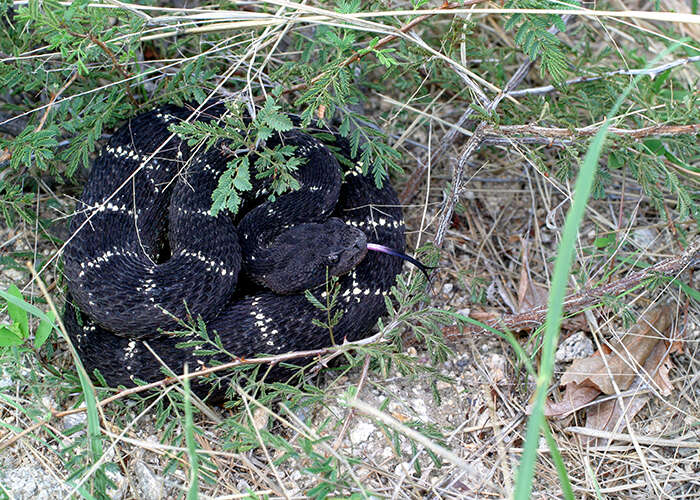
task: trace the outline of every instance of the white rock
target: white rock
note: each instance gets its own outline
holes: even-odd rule
[[[62,423],[63,429],[67,430],[77,425],[85,423],[87,420],[87,416],[86,412],[77,413],[68,415],[62,418]]]
[[[367,422],[361,422],[354,426],[353,430],[350,432],[349,436],[352,443],[355,444],[361,443],[367,441],[372,434],[377,428],[372,424]]]
[[[402,477],[414,474],[415,470],[410,462],[404,462],[399,464],[395,467],[394,474],[398,477]]]
[[[157,477],[143,461],[139,460],[134,465],[134,480],[136,491],[136,496],[143,500],[161,500],[163,497],[163,482],[162,478]]]
[[[640,248],[645,249],[649,248],[657,242],[658,234],[656,230],[652,228],[641,228],[633,231],[631,234],[632,239]]]
[[[51,500],[55,498],[63,498],[68,492],[65,486],[61,484],[51,475],[46,472],[43,468],[38,466],[29,465],[13,469],[0,471],[0,481],[7,490],[11,498],[20,499],[45,500]]]
[[[111,500],[121,500],[125,495],[128,483],[123,475],[113,470],[107,469],[105,472],[109,480],[113,482],[116,488],[111,488],[106,491],[108,495]]]
[[[12,386],[12,380],[10,376],[6,375],[4,371],[0,371],[0,389]]]
[[[22,272],[15,269],[7,268],[3,270],[4,277],[8,279],[11,282],[15,283],[20,288],[21,288],[20,284],[24,282],[26,278],[26,274]]]
[[[582,332],[577,332],[563,341],[557,350],[555,356],[555,360],[561,363],[573,361],[573,360],[587,357],[593,354],[594,350],[592,341]]]
[[[507,367],[508,365],[505,357],[499,354],[491,353],[486,356],[486,364],[491,383],[500,384],[508,382],[507,371]]]
[[[411,405],[414,411],[420,416],[422,421],[433,421],[429,416],[429,412],[424,400],[417,398],[413,400]]]
[[[457,313],[463,316],[468,317],[471,311],[471,309],[467,307],[465,308],[463,308],[456,311]]]

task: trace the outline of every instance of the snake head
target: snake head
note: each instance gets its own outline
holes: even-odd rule
[[[367,250],[367,240],[364,233],[336,218],[332,218],[323,223],[303,223],[287,229],[274,239],[264,252],[257,256],[254,262],[246,261],[248,274],[256,281],[276,293],[285,294],[297,293],[324,284],[328,276],[339,276],[349,272],[365,257]]]

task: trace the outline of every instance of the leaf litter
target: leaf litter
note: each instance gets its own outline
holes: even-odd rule
[[[565,389],[559,402],[548,402],[545,408],[545,416],[563,418],[580,409],[585,409],[586,428],[611,432],[615,432],[641,410],[652,395],[669,396],[674,389],[668,374],[674,366],[670,358],[671,353],[682,351],[682,344],[674,336],[671,307],[659,306],[645,313],[622,339],[611,341],[591,356],[574,361],[561,378],[560,383]],[[584,438],[587,444],[604,444],[599,441],[594,443],[598,438]],[[601,398],[601,402],[590,404],[601,395],[618,395],[612,398],[608,397]]]

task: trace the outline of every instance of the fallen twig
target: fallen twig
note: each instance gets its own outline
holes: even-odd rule
[[[615,296],[639,284],[656,274],[668,275],[680,273],[687,268],[697,264],[700,259],[700,242],[696,241],[680,256],[669,258],[618,280],[595,288],[588,288],[570,295],[564,299],[564,311],[568,313],[576,311],[596,303],[604,296]],[[537,327],[545,320],[547,309],[546,303],[519,314],[503,315],[491,319],[477,318],[472,319],[482,320],[488,327],[517,331]],[[443,329],[443,333],[452,340],[456,340],[463,335],[486,332],[487,328],[469,325],[464,327],[452,326]]]
[[[550,85],[518,90],[511,92],[511,96],[515,97],[527,95],[536,95],[548,93],[556,90],[562,86],[565,86],[594,81],[617,75],[626,75],[630,76],[643,75],[648,75],[653,77],[667,70],[678,66],[682,66],[690,63],[700,61],[700,56],[692,56],[651,68],[633,69],[630,70],[626,69],[617,70],[598,75],[578,77],[566,81],[558,87]]]
[[[485,134],[508,137],[522,135],[538,136],[544,138],[557,138],[574,139],[578,137],[586,137],[595,135],[603,125],[599,124],[574,129],[547,127],[543,127],[530,124],[526,125],[512,125],[495,127],[492,125],[485,126]],[[686,134],[694,134],[700,132],[700,124],[690,124],[686,125],[657,125],[635,129],[627,129],[612,127],[608,127],[608,133],[615,135],[630,137],[637,139],[652,136],[662,136]]]
[[[110,403],[131,395],[154,389],[162,388],[182,382],[186,379],[193,379],[229,369],[246,365],[266,364],[273,365],[300,358],[317,358],[323,356],[340,354],[344,349],[357,345],[365,345],[380,340],[383,336],[381,332],[370,337],[353,342],[320,349],[304,351],[297,351],[278,355],[247,359],[242,358],[223,364],[202,369],[173,377],[167,377],[151,383],[121,390],[112,396],[97,401],[97,406],[102,407]],[[0,451],[11,445],[19,439],[37,429],[49,423],[51,418],[59,418],[87,411],[84,407],[57,412],[52,412],[52,416],[34,424],[20,433],[7,439],[0,444]]]
[[[584,436],[612,440],[631,442],[635,440],[640,444],[654,446],[660,446],[678,448],[685,448],[700,449],[700,442],[694,441],[686,441],[683,439],[670,439],[632,435],[624,433],[611,432],[576,426],[564,428],[565,431]]]

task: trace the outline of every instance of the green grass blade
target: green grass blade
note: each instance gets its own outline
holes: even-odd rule
[[[566,467],[564,463],[563,458],[560,452],[548,426],[544,425],[542,429],[551,453],[553,461],[559,477],[563,492],[564,498],[567,500],[574,500],[575,498],[572,486],[567,474]]]
[[[74,359],[85,402],[87,418],[87,432],[90,450],[90,460],[95,464],[101,459],[103,454],[100,421],[97,405],[96,390],[79,358],[76,353]],[[102,486],[106,487],[104,471],[104,464],[95,472],[96,486]]]
[[[575,184],[573,200],[566,219],[552,277],[552,285],[549,297],[539,374],[536,383],[535,396],[531,414],[528,423],[524,448],[517,474],[514,496],[515,500],[530,500],[537,452],[540,433],[545,423],[544,412],[547,391],[552,377],[554,364],[554,355],[558,340],[563,314],[563,301],[565,297],[568,279],[573,261],[578,228],[582,222],[594,182],[595,176],[610,122],[607,119],[591,142],[585,157]],[[625,89],[610,110],[609,117],[615,116],[626,98],[642,76],[638,75]],[[676,44],[658,56],[647,65],[651,67],[660,59],[680,45]]]
[[[187,494],[187,500],[194,500],[198,499],[198,487],[199,465],[197,450],[194,434],[194,430],[190,383],[189,378],[185,376],[184,381],[185,402],[184,406],[185,418],[184,430],[190,466],[190,483]],[[187,365],[185,365],[185,375],[188,374]]]

